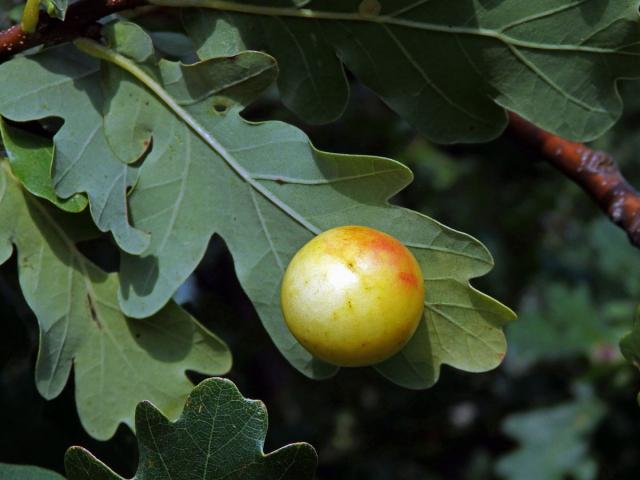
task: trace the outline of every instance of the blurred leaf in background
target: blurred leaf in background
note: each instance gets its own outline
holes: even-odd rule
[[[602,276],[611,286],[620,288],[619,296],[627,296],[631,298],[640,298],[640,254],[638,250],[629,245],[625,235],[605,219],[600,219],[591,224],[587,230],[589,241],[592,246],[596,269],[592,270],[592,275]]]
[[[612,321],[617,316],[605,308],[607,304],[598,306],[594,304],[588,288],[584,283],[574,288],[562,283],[549,283],[536,292],[522,308],[520,321],[509,328],[510,349],[509,356],[510,366],[522,369],[539,360],[550,361],[591,353],[596,354],[595,350],[609,349],[615,356],[617,340],[622,332]]]
[[[20,0],[0,0],[0,28],[4,29],[8,27],[12,24],[19,22],[21,17],[23,8],[24,6],[24,2]]]
[[[460,179],[463,174],[468,173],[472,170],[472,166],[468,163],[459,161],[446,153],[421,137],[417,137],[404,148],[398,157],[398,160],[410,165],[415,174],[428,179],[429,187],[436,191],[445,191],[453,187]]]
[[[506,418],[503,424],[503,429],[506,434],[518,440],[520,447],[501,459],[496,466],[497,473],[509,480],[561,480],[571,474],[576,480],[589,480],[595,478],[598,466],[588,453],[588,437],[602,418],[605,411],[604,405],[594,397],[590,387],[581,386],[574,401],[551,407],[511,415]]]

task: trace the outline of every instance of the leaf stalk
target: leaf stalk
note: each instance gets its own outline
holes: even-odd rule
[[[27,0],[24,8],[20,24],[23,32],[28,33],[33,33],[36,31],[39,19],[40,10],[39,8],[40,4],[40,0]]]

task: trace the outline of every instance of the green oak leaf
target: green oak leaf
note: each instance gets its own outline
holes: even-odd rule
[[[208,379],[195,388],[187,399],[184,411],[178,420],[172,423],[149,402],[140,403],[136,411],[136,429],[140,454],[139,467],[133,480],[184,480],[197,478],[203,480],[312,480],[317,462],[317,455],[312,446],[305,443],[291,444],[265,455],[263,451],[268,421],[266,408],[262,402],[244,399],[233,383],[223,379]],[[124,480],[111,470],[87,451],[79,447],[71,447],[65,457],[65,467],[69,480]]]
[[[640,369],[640,305],[636,310],[634,322],[632,330],[623,337],[620,342],[620,348],[623,355],[627,360],[637,368]],[[638,403],[640,403],[640,394],[638,394]]]
[[[75,194],[67,199],[60,199],[55,193],[51,176],[51,171],[54,155],[53,145],[50,140],[12,126],[0,118],[0,133],[3,145],[9,159],[13,173],[22,183],[27,190],[37,196],[48,200],[58,207],[69,212],[80,212],[87,206],[87,198],[81,194]]]
[[[181,32],[169,31],[153,31],[148,33],[152,37],[153,43],[158,52],[171,59],[176,60],[181,60],[187,63],[191,63],[197,59],[191,39],[185,34]]]
[[[40,328],[40,344],[35,373],[37,390],[48,400],[60,394],[74,365],[77,409],[83,426],[95,438],[106,439],[112,436],[121,422],[133,427],[133,416],[136,404],[145,399],[153,401],[167,415],[174,418],[179,415],[186,397],[193,386],[184,374],[187,369],[210,374],[222,374],[230,369],[230,354],[225,344],[174,303],[170,303],[150,319],[138,320],[127,319],[117,306],[118,275],[105,273],[80,253],[76,246],[77,242],[95,237],[95,229],[79,219],[43,203],[21,188],[20,182],[9,172],[8,163],[3,161],[0,168],[0,264],[12,254],[14,244],[18,253],[19,280],[25,299],[37,317]]]
[[[138,62],[144,62],[150,58],[154,52],[154,47],[151,39],[140,26],[132,22],[124,21],[108,23],[103,29],[102,33],[110,48]]]
[[[16,465],[0,463],[0,478],[3,480],[63,480],[65,478],[55,472],[35,466],[27,465]]]
[[[445,143],[486,141],[497,137],[508,124],[504,109],[512,110],[546,130],[576,140],[592,140],[610,128],[621,115],[622,105],[616,86],[617,79],[640,77],[640,36],[637,0],[590,1],[586,0],[519,0],[501,1],[465,0],[313,0],[299,10],[292,1],[268,0],[248,2],[208,0],[151,0],[154,4],[212,8],[208,10],[185,10],[184,23],[202,58],[233,54],[246,49],[263,49],[277,58],[282,72],[278,83],[284,103],[309,122],[320,123],[338,118],[347,103],[348,86],[342,63],[360,80],[377,93],[387,104],[433,141]]]
[[[280,72],[277,83],[284,104],[310,123],[319,124],[332,122],[341,116],[349,99],[349,86],[340,60],[322,33],[307,22],[284,21],[279,17],[257,18],[231,15],[224,12],[212,13],[204,10],[185,10],[183,15],[187,31],[196,44],[200,58],[204,59],[235,54],[241,51],[266,45],[270,54],[274,55],[278,60]]]
[[[283,321],[279,303],[279,288],[284,269],[297,250],[319,232],[338,225],[351,224],[367,225],[393,234],[411,248],[421,264],[426,280],[425,316],[415,336],[400,354],[376,368],[392,381],[411,388],[427,388],[437,381],[441,363],[477,373],[498,366],[507,348],[501,327],[515,315],[500,303],[474,290],[468,280],[487,273],[494,263],[488,251],[478,241],[415,212],[390,205],[386,201],[412,180],[411,172],[400,164],[386,158],[333,154],[316,150],[302,131],[281,122],[248,123],[238,113],[268,84],[276,70],[272,57],[256,52],[247,52],[231,57],[221,57],[188,66],[165,61],[160,62],[156,79],[151,79],[155,93],[113,64],[105,65],[106,96],[110,106],[105,122],[112,116],[123,123],[122,129],[134,129],[138,118],[144,119],[155,143],[141,167],[139,181],[129,200],[134,225],[151,233],[151,246],[140,256],[122,256],[120,304],[128,316],[147,317],[163,306],[201,261],[211,236],[216,233],[225,240],[233,256],[237,275],[277,347],[296,368],[312,378],[325,378],[337,372],[337,368],[313,358],[293,337]]]
[[[65,123],[54,137],[55,155],[53,170],[53,180],[56,194],[65,199],[79,192],[86,192],[89,199],[91,213],[96,224],[103,231],[111,230],[120,248],[131,253],[141,253],[148,245],[149,239],[147,234],[131,227],[128,222],[126,190],[134,184],[138,169],[122,163],[113,152],[106,141],[101,112],[103,101],[100,83],[99,62],[78,52],[66,45],[41,52],[32,56],[20,56],[0,65],[0,115],[15,121],[23,121],[54,117],[64,118]]]
[[[123,122],[111,115],[106,117],[104,121],[105,135],[111,149],[121,161],[130,164],[139,160],[149,149],[151,145],[151,132],[144,115],[151,115],[155,113],[139,107],[139,98],[131,97],[127,98],[125,91],[128,89],[128,78],[123,78],[119,87],[121,91],[120,97],[126,104],[127,114],[135,116],[135,127],[131,130],[129,122]],[[154,53],[154,48],[152,40],[139,26],[132,22],[118,21],[106,25],[103,33],[110,47],[121,54],[138,62],[146,62]],[[111,104],[112,100],[105,105],[106,110],[118,107]],[[115,138],[118,141],[110,141]]]
[[[597,467],[593,459],[588,456],[588,436],[593,432],[605,413],[605,407],[589,390],[579,391],[576,400],[559,405],[511,415],[504,422],[503,429],[506,434],[516,439],[520,444],[519,448],[503,457],[496,463],[496,471],[502,478],[510,480],[560,480],[569,477],[579,480],[590,480],[596,477]]]

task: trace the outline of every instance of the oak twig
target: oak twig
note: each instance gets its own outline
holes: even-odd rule
[[[613,158],[605,152],[593,150],[582,144],[570,141],[547,132],[536,126],[514,113],[510,113],[509,132],[521,141],[531,146],[550,163],[580,186],[591,197],[613,222],[626,232],[632,244],[640,248],[640,194],[627,182]]]
[[[134,8],[145,4],[145,0],[81,0],[68,8],[64,21],[50,17],[45,13],[41,11],[35,32],[31,33],[25,32],[19,24],[0,32],[0,62],[17,53],[39,45],[59,43],[72,40],[80,36],[94,36],[98,33],[97,29],[93,35],[92,30],[96,21],[106,16],[120,11]]]

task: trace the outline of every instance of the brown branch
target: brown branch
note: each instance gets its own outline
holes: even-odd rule
[[[18,24],[0,32],[0,62],[17,53],[39,45],[46,44],[62,43],[84,35],[94,36],[98,32],[94,31],[95,22],[104,17],[117,12],[134,8],[145,4],[145,0],[82,0],[69,7],[64,21],[49,17],[46,13],[41,13],[37,30],[31,34],[24,33]]]
[[[522,141],[530,145],[551,164],[575,182],[591,197],[613,222],[625,231],[633,245],[640,247],[640,195],[627,181],[621,173],[618,166],[610,155],[601,151],[595,151],[582,144],[573,142],[540,129],[516,114],[510,113],[509,132]]]

